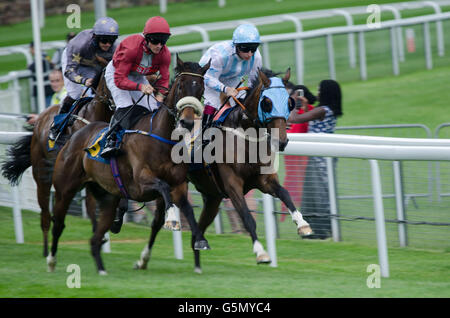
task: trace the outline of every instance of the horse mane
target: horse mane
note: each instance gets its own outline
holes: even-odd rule
[[[251,96],[258,86],[260,82],[259,76],[257,76],[251,81],[250,86],[251,88],[247,91],[246,98],[244,99],[244,103],[248,97]],[[263,67],[263,68],[260,69],[261,72],[269,78],[274,77],[276,77],[283,73],[276,73],[269,69]]]

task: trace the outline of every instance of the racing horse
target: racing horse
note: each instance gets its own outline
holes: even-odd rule
[[[48,138],[49,130],[54,120],[60,109],[60,105],[54,105],[44,110],[39,116],[34,127],[32,135],[23,137],[16,142],[8,151],[8,157],[6,161],[2,163],[2,174],[10,181],[11,185],[17,185],[20,181],[22,175],[28,167],[32,166],[32,174],[37,186],[37,197],[39,205],[41,209],[40,218],[40,224],[43,235],[43,253],[44,257],[48,257],[48,233],[50,229],[51,219],[49,208],[50,191],[52,184],[52,177],[53,167],[58,153],[62,146],[73,133],[82,128],[92,121],[98,121],[109,122],[114,111],[113,102],[103,76],[99,76],[96,93],[93,99],[85,99],[88,103],[77,107],[82,107],[76,115],[74,112],[68,120],[74,122],[66,128],[65,133],[60,136],[55,144],[50,144]],[[96,226],[96,203],[93,197],[88,191],[86,194],[86,208],[94,230]]]
[[[242,103],[236,99],[237,105],[231,109],[228,115],[217,128],[226,134],[215,134],[215,139],[222,139],[217,145],[223,145],[222,157],[220,161],[208,165],[203,169],[191,169],[188,174],[188,179],[202,195],[203,201],[203,207],[198,224],[203,234],[216,216],[223,198],[230,198],[234,207],[243,221],[245,228],[250,234],[257,263],[270,263],[270,259],[262,244],[258,240],[255,221],[251,215],[244,196],[252,189],[257,189],[280,199],[288,207],[293,221],[296,225],[298,234],[304,236],[312,234],[312,230],[299,211],[295,207],[287,190],[280,185],[276,171],[267,160],[263,161],[259,155],[256,161],[250,160],[252,145],[257,146],[258,152],[261,146],[268,150],[272,159],[275,151],[283,151],[288,143],[286,131],[286,121],[289,115],[288,95],[284,86],[288,82],[290,75],[289,68],[283,78],[268,77],[273,74],[270,70],[259,71],[259,76],[255,80]],[[195,249],[195,272],[201,273],[200,258],[200,252]],[[241,131],[254,127],[257,135],[245,134]],[[231,155],[232,161],[226,159],[228,149],[235,150]],[[187,112],[180,115],[186,122],[191,115]],[[239,161],[237,157],[245,155],[245,162]],[[276,133],[270,135],[269,130]],[[232,138],[226,137],[230,133]],[[243,139],[245,147],[242,147]]]
[[[171,159],[171,152],[174,142],[170,140],[172,132],[175,127],[177,113],[175,107],[186,97],[200,99],[204,90],[203,76],[209,67],[209,63],[203,67],[191,62],[184,62],[177,56],[176,76],[165,102],[161,104],[158,110],[141,117],[133,127],[132,132],[123,134],[121,148],[122,154],[116,158],[118,175],[120,176],[120,183],[113,175],[110,165],[89,158],[87,151],[105,128],[107,124],[99,122],[92,123],[75,133],[58,155],[54,168],[53,183],[55,190],[54,223],[52,230],[52,244],[50,253],[47,259],[48,271],[54,271],[56,264],[56,256],[58,241],[64,228],[64,221],[70,201],[79,189],[85,187],[94,194],[101,210],[96,230],[90,241],[91,251],[99,275],[105,275],[106,271],[101,256],[102,239],[113,223],[119,200],[125,197],[140,202],[146,202],[158,199],[157,204],[167,215],[167,219],[155,217],[153,222],[172,230],[179,230],[180,226],[176,217],[174,203],[178,206],[188,219],[192,232],[192,249],[209,249],[208,243],[199,229],[194,217],[192,208],[187,199],[187,164],[174,164]]]

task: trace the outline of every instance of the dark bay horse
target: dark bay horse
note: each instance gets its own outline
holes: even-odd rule
[[[267,145],[267,133],[269,129],[278,133],[278,137],[270,136],[271,143],[279,147],[271,150],[270,156],[274,156],[274,151],[283,151],[288,142],[286,131],[286,117],[275,114],[274,108],[278,107],[278,111],[289,113],[287,101],[283,104],[264,95],[264,91],[282,95],[285,83],[289,80],[290,74],[289,69],[279,85],[271,85],[275,77],[269,78],[264,72],[260,71],[259,76],[252,85],[252,89],[248,91],[241,107],[235,107],[218,129],[234,136],[228,140],[226,134],[216,135],[215,138],[222,138],[223,157],[229,149],[235,149],[231,155],[232,161],[222,158],[221,163],[217,162],[210,165],[210,170],[205,169],[193,170],[189,172],[188,179],[202,195],[204,206],[198,224],[202,234],[217,215],[219,206],[223,198],[230,198],[236,210],[242,219],[246,230],[250,233],[253,244],[253,251],[256,255],[257,263],[270,263],[270,258],[257,238],[255,221],[251,215],[244,196],[252,189],[257,189],[280,199],[288,207],[299,234],[303,236],[312,234],[312,230],[293,203],[288,192],[280,185],[276,171],[270,168],[270,164],[262,162],[260,157],[252,163],[248,160],[250,156],[251,143],[257,143],[257,148],[265,146],[270,149]],[[245,129],[253,128],[264,128],[257,131],[256,138],[246,137],[237,128]],[[195,250],[195,271],[201,273],[200,260],[200,252]],[[245,162],[240,164],[236,157],[245,154]],[[245,147],[240,147],[237,141],[241,138],[245,138]],[[184,112],[179,118],[184,118]]]
[[[59,105],[54,105],[44,110],[39,116],[36,122],[32,135],[24,137],[17,141],[8,151],[9,157],[2,165],[2,174],[9,180],[12,185],[19,183],[21,176],[28,167],[32,166],[32,174],[37,186],[37,196],[39,205],[41,209],[40,217],[43,236],[44,246],[43,253],[44,257],[48,256],[48,233],[50,229],[51,217],[49,209],[49,202],[52,179],[53,167],[58,153],[62,146],[72,134],[85,126],[90,122],[95,121],[109,122],[114,111],[111,95],[103,77],[100,77],[95,96],[90,102],[82,107],[78,114],[73,116],[74,123],[65,129],[65,134],[60,136],[57,141],[55,146],[55,150],[49,152],[48,143],[48,132],[53,122],[54,116],[58,114],[60,107]],[[86,202],[87,212],[91,220],[94,230],[96,225],[96,203],[93,197],[87,191]]]
[[[140,202],[147,202],[157,199],[157,206],[166,213],[167,218],[155,216],[153,223],[174,230],[179,229],[179,224],[175,217],[175,203],[186,216],[192,229],[192,249],[209,249],[209,245],[199,230],[190,205],[187,199],[187,164],[174,164],[171,159],[171,149],[173,145],[162,140],[170,140],[176,121],[175,105],[185,96],[193,96],[200,100],[204,90],[203,76],[209,67],[209,63],[202,68],[196,63],[184,62],[177,57],[177,74],[164,104],[160,105],[159,111],[143,116],[132,129],[144,132],[151,132],[154,137],[140,133],[124,134],[122,148],[123,154],[117,157],[118,168],[123,185],[130,199]],[[92,254],[99,274],[106,274],[101,255],[102,239],[113,223],[119,201],[125,195],[119,189],[114,179],[109,165],[101,162],[89,159],[86,150],[96,137],[107,125],[98,121],[88,125],[74,134],[58,155],[54,168],[53,183],[55,190],[54,222],[52,230],[53,239],[50,253],[47,260],[49,270],[54,271],[58,241],[64,227],[64,221],[70,201],[79,189],[85,187],[91,191],[99,204],[100,216],[96,230],[90,241]]]

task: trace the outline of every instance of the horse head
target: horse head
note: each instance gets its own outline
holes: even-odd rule
[[[202,116],[203,110],[203,105],[200,101],[203,95],[204,89],[204,75],[210,66],[210,61],[202,67],[198,63],[190,62],[184,62],[177,56],[177,66],[175,70],[177,74],[174,82],[171,86],[175,88],[174,96],[175,100],[174,100],[178,115],[179,121],[178,125],[191,131],[194,125],[194,120],[197,118]]]
[[[96,86],[94,99],[79,112],[79,115],[89,121],[102,121],[109,122],[115,110],[115,104],[112,97],[111,93],[106,84],[106,81],[104,76],[104,72],[102,72],[98,80],[98,85]]]
[[[244,101],[246,109],[244,112],[243,120],[250,120],[250,126],[257,127],[263,127],[268,129],[269,133],[275,129],[277,133],[275,136],[271,135],[271,142],[274,146],[278,145],[278,150],[283,152],[289,141],[287,137],[286,128],[286,122],[289,115],[289,96],[285,88],[285,85],[289,79],[290,75],[290,69],[288,69],[282,79],[274,76],[267,76],[270,72],[260,70],[257,78],[252,90],[248,94]]]

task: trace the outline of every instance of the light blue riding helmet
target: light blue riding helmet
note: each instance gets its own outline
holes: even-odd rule
[[[118,24],[113,18],[107,17],[102,17],[104,18],[99,18],[95,23],[93,27],[93,31],[95,35],[104,35],[115,36],[119,36],[119,28]]]
[[[261,43],[259,33],[256,27],[250,24],[241,24],[243,25],[239,25],[234,31],[233,33],[232,42],[235,44],[246,43]]]

